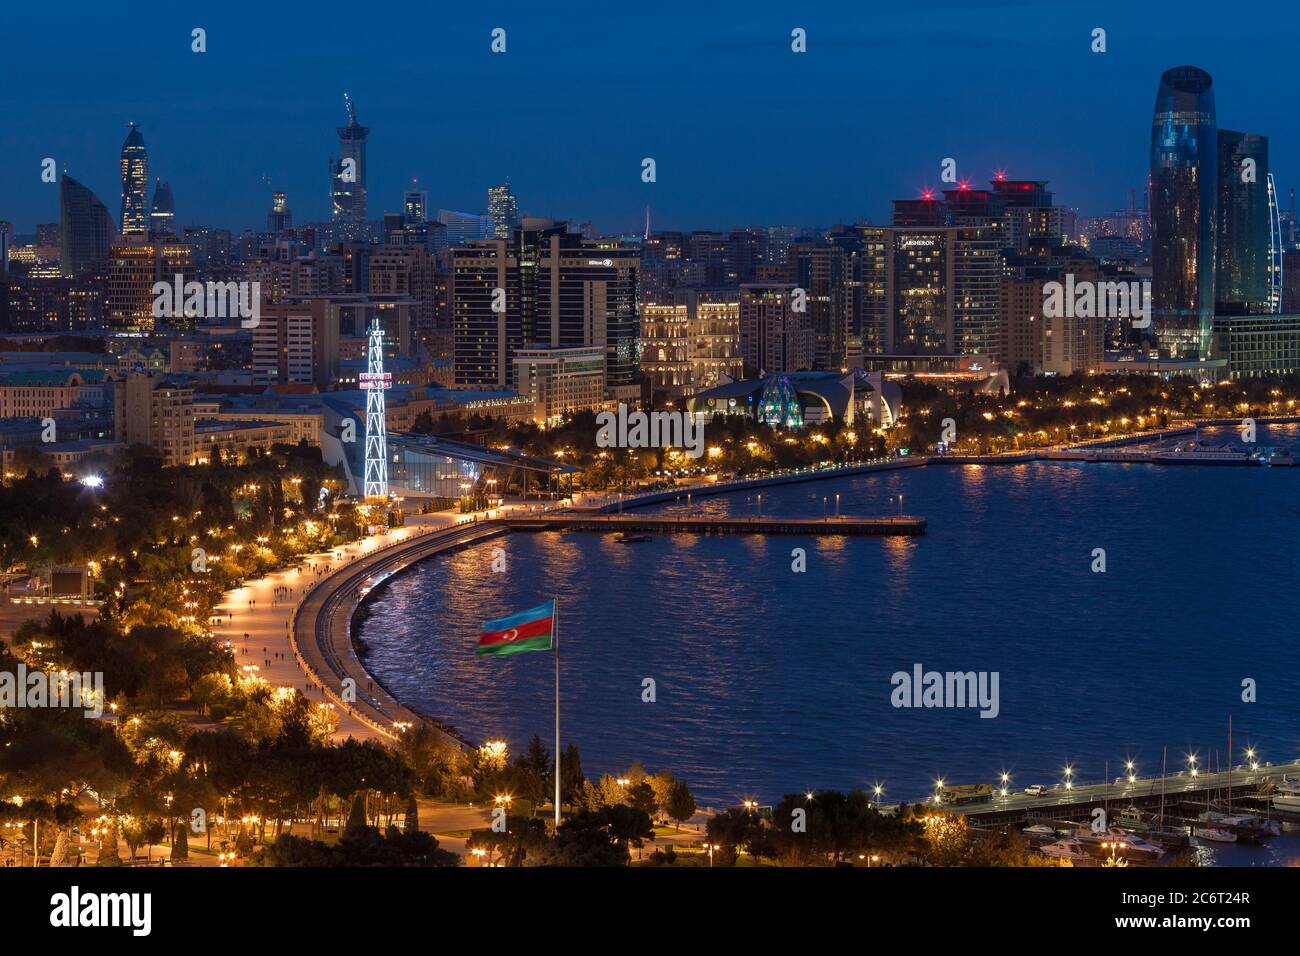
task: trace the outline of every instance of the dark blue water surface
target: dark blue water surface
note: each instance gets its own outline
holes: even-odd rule
[[[1300,469],[1036,463],[1010,466],[941,466],[763,489],[762,512],[771,515],[821,515],[839,493],[845,514],[894,513],[901,493],[904,511],[930,519],[924,538],[664,535],[644,544],[622,545],[601,534],[518,534],[425,563],[393,581],[374,604],[363,634],[373,650],[367,665],[397,696],[478,740],[501,735],[517,750],[531,734],[552,735],[552,659],[547,653],[477,659],[473,648],[481,622],[559,595],[564,737],[579,744],[587,774],[624,769],[634,760],[684,776],[703,804],[730,805],[749,795],[766,802],[806,788],[886,786],[886,800],[921,798],[937,776],[952,782],[988,782],[1005,768],[1015,787],[1058,781],[1067,762],[1084,782],[1117,776],[1126,757],[1144,774],[1159,773],[1162,748],[1167,745],[1171,772],[1194,750],[1201,764],[1226,761],[1228,714],[1233,716],[1236,759],[1248,742],[1268,761],[1300,756],[1300,649],[1297,645],[1297,530],[1300,526]],[[935,671],[999,671],[1000,715],[982,720],[975,710],[894,708],[890,676],[917,663]],[[756,492],[694,500],[689,510],[718,515],[757,513]],[[1260,433],[1262,444],[1297,442],[1296,426]],[[1242,680],[1258,682],[1258,703],[1241,702]],[[807,573],[791,572],[793,548],[807,550]],[[494,547],[505,548],[508,572],[490,570]],[[657,701],[642,702],[643,678],[655,679]],[[1095,548],[1105,549],[1106,573],[1091,572]],[[685,502],[656,510],[682,514]]]

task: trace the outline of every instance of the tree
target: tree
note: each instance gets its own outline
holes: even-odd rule
[[[545,800],[554,778],[550,756],[538,736],[533,734],[524,753],[515,758],[511,767],[510,779],[514,792],[528,800],[534,808],[539,807]]]
[[[414,793],[412,793],[408,799],[404,817],[405,829],[407,833],[415,832],[419,830],[418,804]]]
[[[706,830],[709,842],[747,852],[755,859],[772,855],[773,849],[768,833],[761,820],[753,811],[746,808],[730,808],[712,816],[707,823]]]
[[[189,856],[188,843],[188,827],[183,820],[181,825],[176,828],[175,835],[171,849],[170,859],[174,860],[187,860]]]
[[[360,831],[367,826],[365,814],[365,792],[358,792],[354,796],[343,832],[343,836]]]
[[[571,743],[565,748],[560,767],[561,781],[561,800],[565,804],[573,807],[581,795],[586,779],[582,769],[580,754],[577,745]]]
[[[506,867],[523,866],[529,860],[537,861],[543,857],[550,848],[546,825],[543,820],[535,817],[512,816],[507,813],[504,833],[488,828],[473,831],[466,844],[470,851],[478,849],[484,850],[489,864],[499,858]]]
[[[661,804],[661,812],[674,821],[680,831],[680,824],[694,815],[696,811],[696,802],[684,780],[674,780],[668,796],[668,800],[666,805]]]
[[[118,866],[122,865],[119,848],[119,833],[117,820],[109,820],[101,845],[96,866]]]

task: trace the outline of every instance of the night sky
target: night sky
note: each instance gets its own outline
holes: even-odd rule
[[[1145,182],[1153,98],[1163,69],[1190,62],[1214,75],[1219,125],[1269,135],[1273,172],[1284,197],[1300,157],[1292,49],[1300,12],[1294,4],[931,1],[924,3],[699,2],[505,3],[229,3],[120,5],[76,0],[55,5],[7,3],[3,20],[4,148],[0,152],[0,215],[23,233],[58,217],[58,188],[38,179],[43,156],[90,186],[118,218],[118,154],[130,120],[140,124],[149,152],[151,177],[171,180],[179,224],[263,229],[271,186],[286,191],[297,223],[326,218],[329,157],[337,148],[334,128],[345,123],[342,93],[351,92],[369,136],[369,216],[399,209],[401,191],[413,176],[430,192],[430,205],[485,213],[487,185],[509,176],[526,214],[594,221],[602,231],[639,230],[649,203],[656,228],[719,228],[758,223],[824,225],[861,219],[888,222],[889,200],[938,185],[941,159],[956,157],[959,175],[981,185],[1000,167],[1012,178],[1047,178],[1059,201],[1090,215],[1123,206],[1129,189]],[[641,160],[650,155],[658,163],[658,183],[641,183]],[[190,53],[190,29],[207,29],[208,53]],[[507,54],[490,53],[490,30],[507,29]],[[808,30],[808,53],[791,53],[790,30]],[[1108,53],[1090,52],[1091,30],[1106,27]]]

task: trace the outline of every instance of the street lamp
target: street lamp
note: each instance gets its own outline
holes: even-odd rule
[[[1068,765],[1063,769],[1064,779],[1065,777],[1064,784],[1066,790],[1071,790],[1073,786],[1072,780],[1073,772],[1072,768]]]
[[[884,789],[882,785],[877,784],[873,786],[873,794],[876,800],[877,806],[879,808]]]
[[[1198,776],[1199,771],[1196,765],[1197,763],[1197,756],[1194,754],[1188,754],[1188,762],[1190,769],[1189,774],[1192,778]]]
[[[1256,756],[1255,751],[1253,747],[1248,747],[1245,752],[1249,767],[1253,771],[1258,770],[1259,765]]]
[[[1008,786],[1010,779],[1010,775],[1004,771],[1000,775],[1001,788],[1000,794],[1005,800],[1009,794]]]

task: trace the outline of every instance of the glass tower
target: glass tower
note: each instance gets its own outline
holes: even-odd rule
[[[60,270],[64,276],[78,277],[96,268],[108,259],[114,228],[108,210],[91,190],[65,173],[60,183]]]
[[[147,235],[149,226],[148,193],[148,161],[143,137],[136,125],[131,122],[128,135],[121,150],[120,164],[122,184],[121,201],[121,231],[123,236]]]
[[[159,238],[176,236],[173,194],[169,183],[159,180],[156,183],[150,217],[151,235]]]
[[[1263,313],[1271,311],[1269,282],[1270,218],[1268,187],[1268,139],[1262,136],[1220,129],[1218,133],[1219,164],[1217,213],[1218,225],[1215,290],[1216,310],[1219,314]]]
[[[1179,358],[1211,358],[1215,294],[1217,139],[1215,108],[1210,74],[1196,67],[1183,65],[1163,73],[1155,102],[1150,165],[1152,249],[1152,323],[1160,353]]]
[[[339,137],[340,159],[330,163],[331,172],[332,220],[358,223],[366,221],[367,201],[366,176],[366,145],[369,129],[360,125],[357,121],[355,105],[345,93],[345,105],[349,121],[347,126],[335,128]]]

